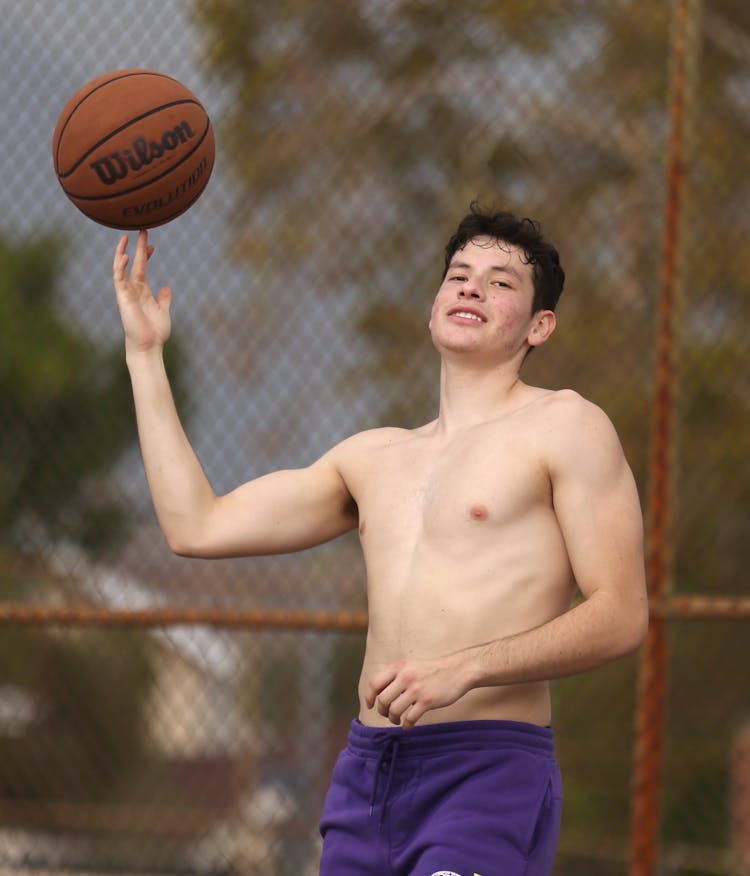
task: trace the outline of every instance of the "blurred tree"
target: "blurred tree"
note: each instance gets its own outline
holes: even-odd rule
[[[121,351],[100,349],[79,329],[61,315],[58,302],[58,280],[62,272],[62,242],[38,237],[17,247],[0,240],[0,322],[5,328],[0,354],[0,545],[13,545],[27,552],[43,551],[55,540],[66,537],[90,550],[100,549],[123,530],[124,516],[106,476],[122,451],[134,438],[132,407]]]
[[[111,477],[111,468],[136,437],[130,388],[121,345],[105,348],[88,338],[84,330],[65,317],[60,306],[59,281],[64,272],[62,240],[37,236],[20,245],[0,241],[0,323],[4,328],[0,357],[0,548],[15,547],[29,554],[44,554],[56,540],[68,540],[96,554],[124,536],[128,514],[118,500],[119,489]],[[179,345],[170,344],[169,360],[178,377]],[[182,395],[179,379],[175,382],[178,396]]]
[[[131,395],[122,349],[99,346],[65,315],[61,302],[64,241],[37,235],[18,245],[0,239],[0,438],[0,600],[14,602],[59,597],[60,578],[48,567],[49,556],[58,544],[70,544],[97,558],[126,535],[128,518],[111,469],[135,437]],[[60,630],[4,627],[0,641],[0,805],[4,823],[42,822],[52,828],[58,809],[45,803],[75,804],[117,799],[137,777],[145,756],[144,713],[152,680],[148,635],[138,632],[79,630],[62,634]],[[179,355],[178,343],[168,352],[173,367]]]
[[[443,5],[417,2],[365,3],[334,2],[323,8],[290,2],[278,4],[271,15],[262,4],[219,0],[197,0],[194,11],[204,37],[208,67],[234,86],[236,97],[219,124],[223,146],[236,169],[238,195],[232,209],[233,255],[253,268],[252,318],[258,323],[264,308],[297,307],[312,284],[332,301],[356,292],[357,360],[340,381],[340,390],[352,397],[364,392],[373,422],[383,417],[414,425],[434,413],[434,387],[425,387],[426,363],[435,361],[425,328],[425,314],[441,273],[434,242],[449,235],[459,210],[478,193],[507,194],[508,185],[497,186],[499,173],[524,164],[523,147],[516,147],[514,111],[503,114],[503,106],[519,101],[511,86],[498,89],[496,80],[509,74],[519,49],[543,58],[566,27],[566,12],[550,3],[544,27],[525,29],[518,17],[523,4],[469,3],[447,13]],[[230,333],[237,324],[236,314],[226,320]]]

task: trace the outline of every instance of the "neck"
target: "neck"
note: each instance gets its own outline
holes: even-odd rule
[[[519,378],[519,363],[515,361],[500,364],[490,369],[475,366],[465,361],[451,361],[443,357],[441,366],[440,403],[437,425],[440,430],[448,432],[485,422],[500,414],[514,404],[525,386]]]

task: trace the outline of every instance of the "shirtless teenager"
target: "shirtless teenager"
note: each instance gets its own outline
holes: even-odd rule
[[[472,207],[446,248],[446,271],[433,304],[429,328],[441,361],[439,415],[418,429],[378,428],[346,439],[307,468],[270,473],[217,497],[179,423],[161,353],[170,332],[170,289],[151,295],[146,268],[153,249],[141,231],[129,274],[126,236],[114,252],[114,282],[123,323],[144,464],[158,519],[171,548],[179,555],[205,557],[247,556],[294,551],[320,544],[358,526],[366,566],[369,626],[359,689],[360,711],[335,768],[321,819],[323,876],[540,876],[551,871],[559,828],[562,792],[551,727],[549,680],[594,668],[639,646],[648,622],[642,551],[642,520],[636,488],[613,426],[601,410],[570,390],[548,391],[521,383],[518,372],[527,353],[548,340],[556,325],[554,310],[565,280],[557,254],[533,222]],[[583,598],[571,608],[577,590]]]

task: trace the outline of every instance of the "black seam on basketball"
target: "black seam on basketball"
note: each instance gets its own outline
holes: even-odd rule
[[[205,139],[211,127],[210,119],[207,119],[207,123],[199,140],[190,151],[186,154],[177,162],[171,165],[160,174],[139,185],[130,188],[124,191],[102,195],[90,196],[78,195],[63,188],[67,196],[83,202],[111,201],[149,186],[168,175],[190,158],[201,145]]]
[[[102,146],[109,140],[130,126],[141,120],[165,109],[184,104],[193,104],[199,107],[205,115],[205,110],[197,99],[186,98],[167,103],[151,109],[149,111],[130,119],[125,123],[116,129],[108,133],[108,135],[95,144],[85,153],[80,158],[69,170],[64,173],[58,172],[58,177],[61,181],[67,178],[78,169],[83,162],[95,151]]]
[[[87,93],[81,99],[71,110],[61,129],[54,158],[56,169],[58,165],[60,147],[63,137],[64,132],[72,117],[79,108],[89,97],[110,84],[116,82],[135,76],[155,76],[173,81],[179,85],[183,85],[179,81],[167,75],[157,71],[139,70],[135,70],[130,72],[125,72],[121,75],[110,78]]]

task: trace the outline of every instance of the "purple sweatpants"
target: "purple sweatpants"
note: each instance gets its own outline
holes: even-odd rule
[[[536,725],[510,721],[472,721],[422,725],[407,732],[399,728],[372,728],[355,721],[351,726],[347,746],[337,759],[319,827],[324,840],[320,876],[546,876],[551,873],[559,831],[562,803],[561,779],[554,751],[553,730]]]

